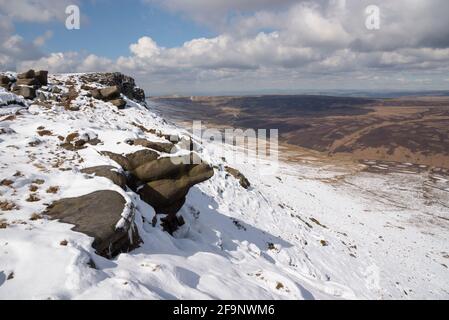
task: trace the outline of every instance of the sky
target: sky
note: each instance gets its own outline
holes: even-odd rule
[[[48,70],[53,73],[118,71],[133,76],[149,95],[178,94],[216,94],[232,92],[276,93],[310,90],[446,90],[449,86],[449,1],[445,0],[234,0],[131,0],[127,1],[105,0],[0,0],[0,70],[21,71],[30,68]],[[66,8],[70,5],[78,5],[81,15],[80,30],[66,29]],[[379,28],[367,28],[366,22],[373,18],[372,11],[365,11],[372,5],[379,9]]]

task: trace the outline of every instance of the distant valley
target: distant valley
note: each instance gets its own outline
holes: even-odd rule
[[[449,96],[428,96],[381,99],[303,95],[268,95],[270,96],[222,97],[160,97],[151,99],[160,113],[176,122],[199,120],[210,125],[250,128],[279,129],[280,140],[284,145],[296,146],[319,152],[326,156],[364,161],[368,160],[389,161],[422,165],[434,167],[449,168]]]

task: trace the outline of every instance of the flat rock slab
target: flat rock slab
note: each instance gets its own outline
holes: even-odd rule
[[[115,184],[119,186],[123,189],[126,190],[127,180],[125,175],[119,172],[118,173],[118,169],[112,166],[94,166],[96,167],[92,167],[86,168],[81,170],[82,173],[90,175],[93,175],[106,178],[110,180]]]
[[[57,219],[62,222],[75,225],[72,230],[83,233],[95,239],[92,245],[96,250],[97,254],[110,258],[124,252],[128,252],[139,246],[140,240],[137,230],[133,230],[131,240],[128,230],[120,229],[116,229],[116,226],[122,217],[126,202],[122,195],[117,192],[109,190],[101,190],[83,196],[58,200],[48,207],[45,213],[53,219]]]
[[[159,152],[168,153],[172,153],[174,146],[174,144],[170,142],[157,142],[151,141],[144,139],[137,139],[129,141],[129,144],[143,146],[143,147],[155,150]]]
[[[132,173],[140,180],[144,182],[149,182],[165,178],[169,178],[178,176],[182,175],[192,169],[195,166],[191,164],[185,164],[181,162],[185,159],[182,157],[170,157],[165,158],[161,158],[157,160],[146,163],[136,168]]]

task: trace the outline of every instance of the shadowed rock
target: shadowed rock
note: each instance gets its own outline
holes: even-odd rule
[[[120,88],[117,86],[110,86],[112,87],[107,87],[103,89],[100,90],[101,95],[103,100],[110,101],[116,99],[118,99],[120,96]]]
[[[90,92],[93,98],[100,100],[102,99],[102,95],[101,94],[100,89],[93,89],[91,90],[90,91]]]
[[[48,71],[47,71],[42,70],[35,73],[35,77],[38,81],[41,86],[45,86],[48,85]]]
[[[153,207],[157,213],[159,213],[171,215],[177,213],[184,203],[185,202],[185,198],[192,186],[207,180],[211,178],[214,173],[212,168],[206,164],[201,164],[192,166],[189,171],[185,169],[188,167],[183,167],[182,170],[178,171],[178,176],[168,179],[163,179],[150,182],[144,185],[139,191],[139,193],[142,199]]]
[[[108,157],[112,160],[114,161],[122,167],[125,171],[129,171],[133,169],[129,161],[125,156],[111,152],[107,151],[102,151],[101,154]]]
[[[112,166],[97,166],[93,167],[87,168],[81,170],[82,173],[90,175],[93,175],[106,178],[110,180],[115,184],[119,186],[123,189],[126,190],[127,180],[125,175],[119,172],[118,172],[116,168]]]
[[[92,192],[94,193],[75,198],[68,198],[57,201],[48,207],[45,213],[53,219],[57,219],[65,223],[74,225],[72,230],[83,233],[95,239],[92,245],[98,254],[109,258],[117,255],[123,252],[128,252],[137,247],[141,241],[137,231],[132,223],[127,228],[119,229],[116,228],[117,223],[121,220],[125,205],[125,200],[118,192],[107,190]],[[129,228],[133,228],[132,237],[130,237]]]

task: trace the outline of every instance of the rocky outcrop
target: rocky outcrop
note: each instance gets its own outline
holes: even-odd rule
[[[107,190],[94,192],[80,197],[62,199],[51,204],[44,213],[51,218],[60,220],[62,222],[74,225],[73,230],[83,233],[94,238],[93,246],[96,250],[97,254],[110,258],[124,252],[128,252],[137,247],[141,241],[136,228],[133,223],[117,228],[117,224],[122,218],[126,203],[124,198],[118,192]]]
[[[138,191],[144,201],[153,206],[157,213],[170,214],[176,213],[179,209],[174,212],[172,210],[172,204],[182,201],[184,204],[185,197],[192,186],[207,180],[213,176],[213,169],[209,166],[205,164],[191,166],[187,169],[184,165],[178,165],[176,174],[170,178],[169,174],[163,178],[148,182]]]
[[[92,74],[87,74],[82,77],[82,80],[87,83],[90,82],[94,82],[99,83],[105,86],[117,86],[120,88],[120,92],[130,99],[139,102],[145,102],[145,94],[143,90],[136,86],[134,79],[128,76],[124,75],[120,73],[90,73]]]
[[[46,86],[48,83],[48,71],[40,71],[36,72],[32,69],[22,73],[18,74],[16,79],[7,75],[0,75],[0,86],[8,90],[11,90],[14,94],[22,96],[26,99],[36,99],[36,90],[43,86]]]
[[[115,184],[125,190],[126,190],[127,180],[125,175],[118,171],[115,167],[111,166],[94,166],[96,167],[92,167],[86,168],[81,170],[82,173],[89,175],[97,176],[106,178],[110,180]]]
[[[22,96],[26,99],[32,99],[36,98],[36,90],[39,88],[48,84],[48,71],[43,71],[43,70],[36,72],[32,69],[17,75],[17,81],[13,87],[12,85],[12,92],[18,95]]]
[[[121,90],[119,86],[110,86],[112,87],[108,87],[101,89],[94,89],[90,90],[90,93],[93,98],[107,102],[111,103],[119,109],[121,109],[125,108],[126,104],[125,100],[121,98]]]
[[[140,195],[142,200],[151,205],[155,210],[157,214],[162,214],[166,215],[162,220],[163,229],[172,234],[183,223],[183,219],[177,216],[177,214],[184,204],[190,188],[211,178],[214,174],[213,168],[207,164],[202,162],[200,158],[193,153],[189,155],[181,157],[172,157],[158,158],[158,154],[150,150],[142,150],[135,153],[131,154],[125,156],[109,152],[102,152],[102,154],[109,157],[121,166],[124,170],[128,171],[127,178],[127,183],[129,187]]]

